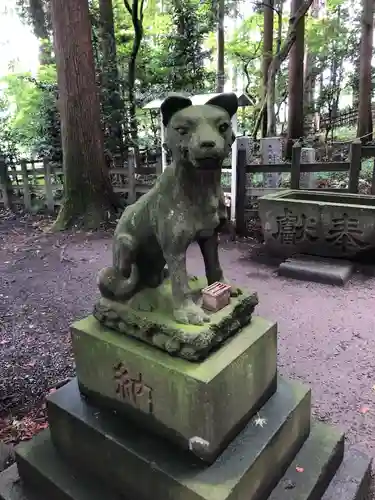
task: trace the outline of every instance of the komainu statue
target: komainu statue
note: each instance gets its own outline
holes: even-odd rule
[[[229,155],[234,138],[230,120],[239,107],[235,93],[224,93],[216,96],[203,105],[193,105],[189,98],[176,95],[167,97],[161,105],[162,122],[166,128],[166,146],[171,153],[173,163],[167,167],[147,194],[126,208],[119,221],[114,236],[112,266],[102,269],[99,274],[98,283],[102,298],[113,303],[126,303],[145,289],[157,289],[168,276],[171,287],[171,315],[175,323],[189,325],[203,325],[210,322],[210,317],[195,300],[186,266],[186,252],[192,242],[197,242],[203,255],[207,284],[224,281],[223,271],[220,265],[218,251],[218,232],[226,217],[226,210],[221,183],[221,170],[224,159]],[[106,303],[104,299],[94,314],[101,321],[109,319],[103,312]],[[235,287],[231,288],[232,297],[242,293]]]

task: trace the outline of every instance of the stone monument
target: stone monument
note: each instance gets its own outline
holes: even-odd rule
[[[267,137],[261,139],[261,147],[262,165],[268,165],[279,164],[283,163],[282,159],[283,155],[283,138],[279,137]],[[264,188],[279,188],[281,184],[282,180],[282,173],[271,172],[263,174]]]
[[[149,193],[126,209],[115,232],[112,265],[99,272],[98,283],[102,296],[95,306],[93,315],[74,324],[71,330],[77,377],[49,396],[47,401],[49,428],[16,449],[16,464],[0,475],[0,499],[7,500],[266,500],[350,500],[367,498],[371,461],[359,452],[350,450],[344,455],[344,434],[324,424],[311,423],[310,390],[300,384],[286,381],[277,375],[277,325],[252,314],[259,300],[256,293],[245,293],[225,281],[219,260],[216,236],[223,218],[220,170],[232,142],[230,119],[237,109],[235,94],[221,94],[202,106],[193,106],[187,97],[171,96],[161,106],[167,133],[167,146],[172,152],[173,163],[165,170]],[[205,266],[205,278],[188,277],[186,266],[186,249],[193,240],[200,245]]]
[[[317,174],[312,172],[303,172],[300,176],[300,189],[317,189]],[[301,163],[316,163],[316,150],[313,148],[306,147],[301,149]]]

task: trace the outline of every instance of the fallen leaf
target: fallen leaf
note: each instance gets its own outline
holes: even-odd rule
[[[45,423],[38,424],[36,427],[37,430],[41,430],[46,429],[50,426],[49,425],[46,421]]]
[[[297,466],[296,469],[296,471],[300,473],[304,472],[304,468],[300,467]]]
[[[368,413],[370,409],[367,407],[362,407],[360,410],[361,413],[364,414]]]

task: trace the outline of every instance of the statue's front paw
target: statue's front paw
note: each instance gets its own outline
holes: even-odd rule
[[[181,307],[174,310],[174,318],[178,323],[196,325],[202,325],[206,322],[209,322],[210,320],[209,316],[204,312],[202,308],[195,304],[193,301],[190,301]]]
[[[233,297],[237,297],[243,294],[243,292],[240,288],[233,286],[231,286],[230,296]]]
[[[228,282],[228,280],[224,279],[223,278],[222,282],[231,286],[230,296],[233,297],[237,297],[243,294],[243,291],[239,288],[235,286]]]

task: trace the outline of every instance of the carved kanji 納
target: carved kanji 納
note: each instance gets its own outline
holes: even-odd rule
[[[140,407],[149,413],[153,412],[152,389],[143,382],[141,373],[138,373],[138,378],[132,378],[129,373],[129,371],[123,363],[120,363],[114,367],[115,371],[114,377],[117,383],[116,390],[116,394],[130,403],[134,406]],[[141,404],[143,400],[145,404]]]

